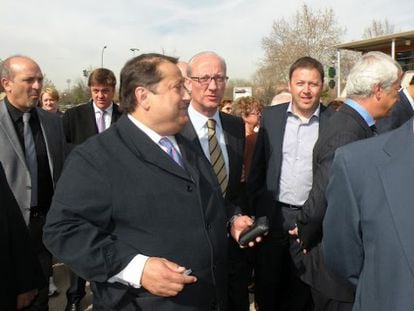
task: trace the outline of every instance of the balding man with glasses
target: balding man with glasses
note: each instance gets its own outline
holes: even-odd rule
[[[192,57],[188,63],[187,72],[189,87],[191,91],[191,102],[188,110],[190,121],[181,133],[198,145],[211,164],[219,182],[224,198],[231,203],[243,207],[240,201],[241,182],[244,148],[244,124],[242,119],[219,111],[219,105],[223,98],[227,80],[226,69],[226,64],[223,58],[213,52],[200,52]],[[246,254],[233,239],[229,239],[229,263],[228,310],[234,310],[241,311],[249,309],[248,293],[249,273]]]

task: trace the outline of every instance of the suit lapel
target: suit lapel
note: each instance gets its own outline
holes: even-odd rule
[[[26,162],[24,153],[20,142],[13,124],[10,116],[7,110],[6,105],[4,101],[0,101],[0,126],[4,132],[10,142],[11,145],[15,151],[20,161],[26,166]]]
[[[237,179],[239,177],[234,173],[240,172],[240,168],[238,168],[237,160],[239,157],[243,158],[244,150],[243,145],[241,146],[239,145],[244,143],[244,136],[241,142],[237,137],[237,133],[233,133],[236,129],[237,131],[236,127],[233,127],[233,122],[229,119],[225,113],[219,113],[223,130],[223,134],[225,139],[226,146],[226,150],[228,155],[229,165],[229,169],[228,184],[233,185],[239,182]],[[241,151],[241,155],[236,154],[237,150]],[[242,164],[240,162],[240,167]]]
[[[201,151],[204,154],[202,147],[195,130],[191,121],[189,121],[182,130],[181,133],[181,134],[197,146]]]
[[[391,135],[384,147],[381,157],[383,161],[377,165],[379,174],[384,186],[384,191],[397,233],[407,260],[411,272],[414,278],[414,250],[411,232],[412,232],[412,221],[414,218],[414,193],[413,189],[414,169],[414,164],[413,160],[414,154],[414,144],[413,123],[411,118],[411,122],[408,122]],[[384,230],[390,230],[385,227]]]
[[[165,152],[144,133],[131,122],[126,115],[123,115],[116,124],[119,129],[120,133],[133,153],[142,160],[148,163],[156,166],[168,172],[177,176],[192,181],[186,170],[182,168]]]
[[[122,114],[119,109],[118,105],[114,103],[113,104],[113,108],[111,120],[111,125],[115,123],[119,118]]]
[[[87,133],[87,137],[89,137],[99,133],[98,130],[96,122],[95,113],[93,106],[93,103],[94,102],[90,101],[85,108],[86,110],[84,116],[84,121],[83,121],[86,127],[85,133],[86,132]]]

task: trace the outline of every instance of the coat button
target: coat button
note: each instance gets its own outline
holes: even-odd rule
[[[193,187],[191,185],[187,185],[187,192],[192,192],[193,191]]]

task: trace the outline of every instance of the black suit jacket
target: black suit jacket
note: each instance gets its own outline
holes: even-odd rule
[[[0,200],[1,204],[0,213],[0,247],[1,251],[0,258],[0,264],[2,281],[0,283],[0,310],[15,310],[16,306],[16,298],[18,294],[24,293],[34,289],[39,289],[46,286],[46,281],[37,258],[34,253],[27,228],[17,203],[9,186],[1,162],[0,164]]]
[[[67,143],[76,145],[83,143],[87,139],[92,136],[98,134],[98,127],[97,129],[95,114],[92,100],[87,103],[68,109],[65,113],[62,118],[65,135]],[[112,124],[116,122],[122,114],[116,104],[113,104],[112,120]]]
[[[241,179],[243,164],[245,137],[245,129],[243,119],[221,112],[219,112],[224,134],[229,161],[229,166],[228,187],[225,199],[238,206],[243,206],[242,202],[239,201],[241,188]],[[198,147],[200,152],[204,154],[199,140],[191,122],[188,122],[187,124],[181,132],[182,135],[194,143]]]
[[[186,171],[180,167],[146,135],[131,122],[127,116],[123,116],[115,125],[74,149],[69,157],[58,185],[44,231],[45,243],[54,255],[70,266],[78,275],[93,282],[94,294],[94,304],[105,310],[212,310],[216,307],[224,310],[226,291],[226,248],[227,242],[226,217],[220,188],[210,164],[188,140],[178,134],[176,138],[182,154]],[[107,280],[122,270],[137,253],[149,256],[163,257],[191,269],[198,280],[195,284],[188,285],[176,297],[164,298],[155,296],[143,289],[134,289],[119,283],[108,283]]]
[[[282,155],[283,141],[287,119],[287,110],[289,103],[277,105],[265,108],[262,118],[252,162],[248,183],[248,191],[251,208],[255,211],[256,216],[268,216],[270,219],[271,230],[269,234],[274,237],[286,235],[282,227],[282,217],[280,209],[275,209],[275,203],[278,197],[281,167],[282,163]],[[329,118],[335,111],[322,105],[320,107],[319,133],[326,127]]]
[[[399,127],[413,116],[414,116],[414,111],[410,102],[405,93],[401,90],[399,93],[399,99],[391,111],[391,116],[378,120],[376,123],[377,128],[379,133],[383,133],[388,131]]]
[[[336,149],[349,143],[367,138],[372,137],[374,134],[363,118],[352,108],[348,105],[344,104],[336,114],[329,119],[328,126],[321,133],[314,148],[313,161],[313,184],[308,198],[298,216],[298,222],[299,236],[308,250],[312,246],[316,246],[303,258],[306,268],[306,272],[301,278],[306,282],[322,292],[327,296],[342,301],[353,301],[353,288],[344,282],[342,282],[326,270],[320,245],[322,234],[322,223],[325,215],[327,204],[325,196],[326,188],[328,184],[332,163]]]

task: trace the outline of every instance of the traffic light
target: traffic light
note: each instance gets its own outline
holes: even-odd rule
[[[330,78],[334,78],[336,75],[336,69],[333,67],[329,67],[328,70],[328,77]]]

